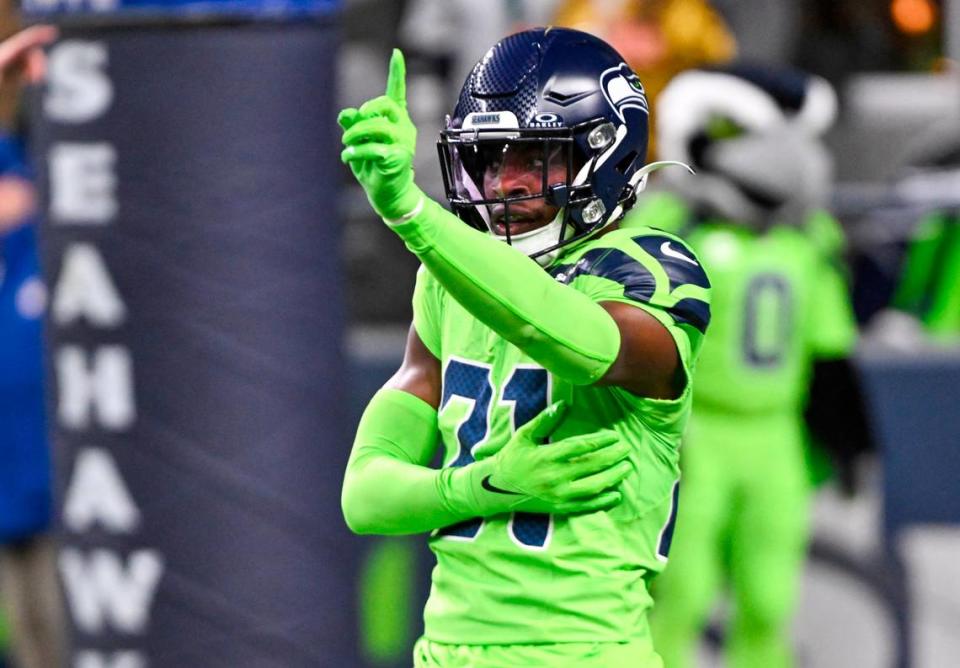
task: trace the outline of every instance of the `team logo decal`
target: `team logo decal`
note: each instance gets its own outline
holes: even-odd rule
[[[501,115],[497,113],[487,113],[483,114],[475,114],[472,119],[474,125],[499,125],[501,121]]]
[[[500,111],[498,112],[472,112],[465,117],[463,124],[463,129],[513,129],[519,127],[517,117],[511,111]]]
[[[616,111],[621,121],[625,121],[624,110],[628,108],[637,108],[648,114],[648,105],[643,87],[638,76],[632,71],[626,63],[621,63],[620,65],[606,70],[601,74],[600,81],[601,88],[608,102]]]
[[[666,241],[661,244],[660,249],[661,253],[667,256],[686,262],[695,266],[700,266],[696,261],[671,247],[671,241]]]
[[[548,128],[557,127],[562,127],[563,121],[559,114],[547,112],[541,112],[536,114],[530,122],[531,127],[544,127]]]

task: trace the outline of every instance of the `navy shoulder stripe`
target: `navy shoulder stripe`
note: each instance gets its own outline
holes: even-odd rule
[[[633,241],[661,264],[670,281],[670,290],[672,291],[681,285],[691,284],[704,288],[710,288],[710,283],[703,268],[695,258],[686,245],[674,238],[658,235],[632,237]]]
[[[668,309],[675,321],[681,324],[690,324],[702,333],[705,333],[710,321],[711,314],[709,304],[701,300],[692,298],[686,298],[679,301]]]
[[[552,268],[548,271],[554,278],[565,284],[569,284],[578,276],[584,274],[608,279],[624,286],[624,296],[637,301],[646,303],[651,300],[656,290],[656,280],[652,273],[638,261],[622,251],[614,248],[598,248],[587,251],[575,264],[561,265]]]
[[[663,235],[642,235],[631,238],[634,242],[659,262],[668,278],[671,292],[683,285],[690,284],[706,289],[711,287],[705,271],[686,245],[674,238]],[[688,323],[704,334],[710,321],[710,307],[708,303],[696,298],[684,298],[667,309],[678,323]]]
[[[652,303],[656,290],[656,279],[649,269],[636,259],[616,248],[598,248],[587,251],[576,263],[556,266],[548,271],[556,280],[568,285],[579,275],[589,275],[608,279],[622,286],[624,297],[642,303]],[[709,304],[698,299],[686,298],[665,309],[678,324],[689,324],[701,332],[705,332],[710,319]],[[689,272],[701,287],[710,287],[702,268],[697,276],[695,272]],[[671,281],[671,290],[675,287],[672,282],[679,277],[679,271],[671,271],[664,266]],[[664,240],[673,241],[663,236]]]

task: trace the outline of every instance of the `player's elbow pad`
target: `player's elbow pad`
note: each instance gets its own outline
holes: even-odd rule
[[[359,499],[356,494],[352,494],[353,487],[345,483],[341,497],[341,508],[346,525],[354,534],[363,535],[377,534],[377,524],[375,515],[370,508]]]
[[[358,466],[353,455],[345,475],[341,495],[341,510],[347,527],[355,534],[369,534],[374,532],[375,519],[372,515],[371,510],[372,505],[365,502],[363,474],[363,466]]]
[[[341,509],[347,527],[354,533],[360,535],[399,535],[418,532],[415,517],[410,517],[416,506],[408,496],[415,496],[418,485],[412,480],[404,480],[411,477],[411,464],[396,454],[383,454],[376,447],[360,456],[367,461],[352,460],[345,477],[341,497]]]

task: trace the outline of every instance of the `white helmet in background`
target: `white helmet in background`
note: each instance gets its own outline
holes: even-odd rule
[[[664,159],[681,161],[693,166],[699,177],[694,179],[666,171],[663,179],[706,215],[718,216],[757,227],[773,222],[798,223],[812,209],[825,205],[832,179],[832,161],[820,138],[837,118],[837,99],[832,87],[822,78],[789,69],[734,65],[724,69],[690,70],[677,75],[661,94],[656,112],[659,152]]]

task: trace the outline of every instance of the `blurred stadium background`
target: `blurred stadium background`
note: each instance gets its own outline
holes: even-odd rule
[[[420,185],[442,200],[435,138],[469,67],[500,37],[523,27],[557,22],[596,31],[638,62],[638,74],[654,91],[684,68],[736,58],[801,67],[827,78],[838,90],[841,118],[828,137],[836,165],[831,207],[847,231],[850,288],[863,337],[857,354],[878,451],[860,463],[853,491],[827,480],[817,494],[812,545],[794,630],[799,666],[951,666],[960,664],[960,135],[960,0],[206,0],[26,0],[24,7],[3,2],[2,33],[42,19],[60,25],[45,86],[23,88],[8,79],[0,90],[0,119],[7,133],[25,145],[39,189],[39,237],[51,311],[47,319],[48,420],[56,472],[54,531],[60,542],[58,568],[70,638],[65,664],[79,668],[161,666],[404,666],[418,632],[431,558],[421,539],[358,539],[347,532],[339,515],[339,484],[354,426],[368,397],[396,367],[403,347],[416,261],[372,214],[363,194],[338,163],[336,111],[382,93],[390,49],[397,44],[408,54],[410,111],[419,129],[417,167]],[[702,665],[718,665],[723,605],[702,649]],[[22,357],[17,337],[0,330],[0,360]]]

